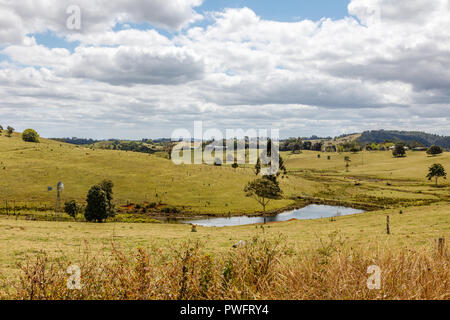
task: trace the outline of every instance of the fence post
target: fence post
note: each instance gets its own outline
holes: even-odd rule
[[[442,254],[443,256],[445,244],[445,238],[439,238],[438,243],[438,252],[441,256]]]
[[[389,216],[388,214],[386,221],[386,229],[388,236],[390,233],[390,225]]]

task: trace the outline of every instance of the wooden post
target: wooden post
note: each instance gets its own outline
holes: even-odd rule
[[[390,233],[390,226],[389,215],[387,216],[386,225],[386,229],[388,236]]]
[[[443,256],[445,244],[445,238],[439,238],[438,243],[438,252],[441,256],[442,254]]]
[[[5,202],[6,214],[9,215],[8,204],[7,200],[5,200]]]

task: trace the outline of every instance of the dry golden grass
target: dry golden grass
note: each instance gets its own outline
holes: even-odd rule
[[[395,251],[381,247],[371,251],[362,247],[347,249],[336,232],[320,241],[314,250],[299,250],[287,245],[282,237],[255,236],[242,246],[217,255],[211,255],[205,252],[200,242],[188,243],[164,251],[156,248],[149,250],[139,249],[134,252],[126,252],[114,247],[109,258],[98,258],[87,249],[80,266],[82,278],[80,290],[70,290],[67,285],[68,275],[66,271],[72,262],[66,258],[51,259],[43,252],[20,265],[20,280],[11,284],[9,290],[0,293],[4,297],[18,299],[58,300],[63,299],[206,299],[423,299],[450,299],[449,254],[445,248],[441,253],[431,247],[415,250],[406,247]],[[368,266],[377,265],[381,271],[381,287],[377,290],[368,288]]]

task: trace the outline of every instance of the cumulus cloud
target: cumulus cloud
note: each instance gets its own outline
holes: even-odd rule
[[[184,83],[201,78],[203,71],[203,66],[202,61],[193,54],[182,48],[168,48],[170,49],[157,48],[127,47],[121,46],[117,48],[81,48],[70,58],[71,64],[67,71],[63,75],[79,78],[85,78],[105,82],[116,85],[130,86],[136,84],[163,84],[170,85]]]
[[[81,33],[64,33],[68,40],[79,42],[79,46],[72,52],[62,48],[47,48],[35,42],[32,33],[47,29],[62,32],[64,24],[55,18],[62,6],[39,11],[43,2],[12,2],[0,0],[0,4],[8,2],[9,18],[16,23],[17,34],[0,31],[0,39],[12,43],[20,32],[27,37],[4,48],[0,53],[9,57],[10,61],[0,66],[0,93],[2,97],[0,116],[25,123],[43,123],[44,119],[52,119],[52,128],[63,127],[95,137],[122,136],[132,138],[151,136],[170,136],[171,130],[192,125],[194,120],[205,120],[208,126],[226,127],[279,127],[283,136],[317,134],[330,135],[376,128],[425,130],[450,135],[450,77],[446,71],[450,69],[450,16],[448,0],[415,1],[385,0],[352,0],[349,6],[349,17],[338,20],[283,22],[265,20],[259,17],[249,8],[229,9],[211,14],[214,22],[204,27],[189,27],[170,38],[154,30],[129,29],[116,31],[110,28],[117,22],[147,22],[170,28],[186,26],[198,17],[194,9],[201,1],[139,1],[115,1],[107,6],[107,14],[94,9],[104,2],[92,1],[85,17],[87,24]],[[39,117],[14,115],[13,108],[26,108],[39,113]],[[177,12],[153,14],[154,8],[177,6]]]
[[[137,23],[147,23],[154,26],[174,30],[182,28],[197,20],[201,19],[201,15],[195,12],[194,8],[202,4],[203,0],[117,0],[113,1],[93,0],[55,0],[51,1],[43,0],[22,1],[10,0],[0,0],[0,8],[1,26],[7,26],[7,28],[0,28],[0,43],[21,43],[27,34],[37,33],[52,31],[64,36],[78,33],[85,34],[108,31],[118,23],[132,22]],[[72,30],[67,27],[67,21],[72,12],[67,10],[72,6],[79,6],[81,14],[81,30]]]
[[[349,13],[359,18],[365,25],[377,23],[390,24],[405,24],[421,25],[429,22],[438,16],[442,12],[448,10],[448,0],[434,0],[430,1],[414,0],[352,0],[348,7]]]

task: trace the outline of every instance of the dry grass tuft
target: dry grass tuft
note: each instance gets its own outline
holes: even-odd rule
[[[138,248],[135,252],[125,252],[114,246],[108,259],[89,255],[89,248],[85,252],[80,263],[82,289],[69,291],[67,284],[68,279],[67,268],[73,263],[63,257],[51,259],[45,252],[41,252],[19,266],[21,271],[19,280],[3,286],[0,292],[1,298],[42,300],[49,299],[195,299],[392,299],[450,299],[449,254],[446,247],[441,254],[434,248],[428,248],[418,251],[405,248],[393,251],[381,247],[374,252],[361,248],[346,248],[336,232],[327,239],[322,239],[315,250],[304,251],[287,246],[282,236],[268,238],[257,235],[242,246],[216,256],[206,253],[201,242],[188,243],[164,252],[157,248],[146,251]],[[381,290],[371,290],[367,289],[368,268],[376,264],[381,270]]]

